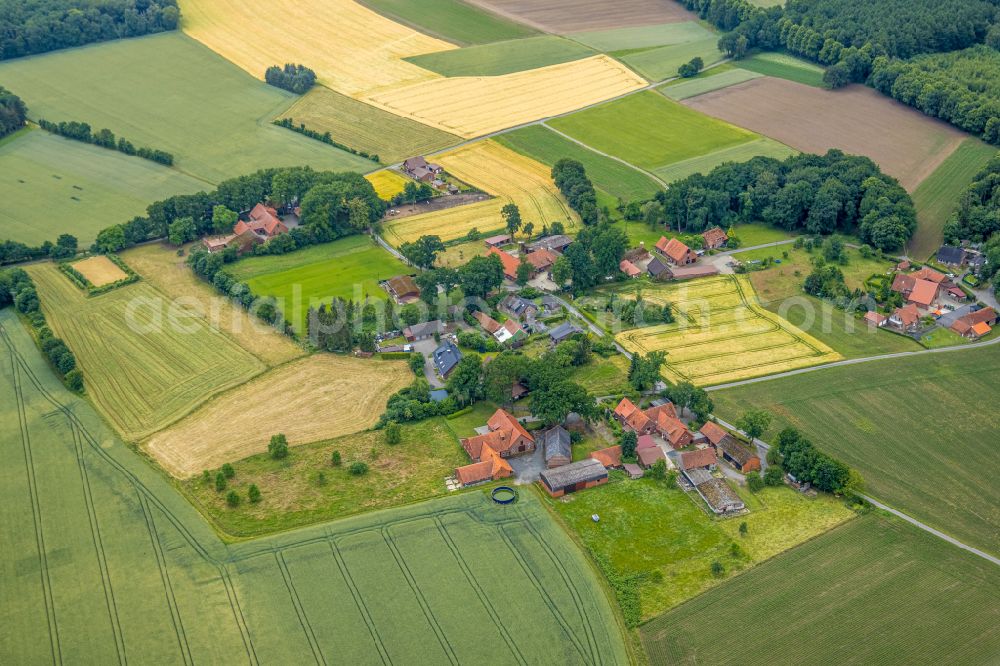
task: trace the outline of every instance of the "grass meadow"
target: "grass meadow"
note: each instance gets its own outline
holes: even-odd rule
[[[128,441],[138,440],[168,425],[186,414],[214,394],[246,381],[263,370],[264,364],[225,335],[210,326],[206,320],[174,302],[145,282],[134,283],[94,297],[87,297],[52,263],[29,265],[28,270],[36,284],[43,310],[55,334],[64,339],[77,358],[84,375],[88,393],[102,413]]]
[[[818,87],[823,87],[823,68],[815,64],[788,54],[768,52],[756,54],[737,62],[740,68],[763,75],[786,79],[795,82]]]
[[[410,57],[407,61],[447,77],[472,76],[497,76],[571,61],[595,55],[596,51],[576,42],[554,35],[540,35],[540,36],[517,39]]]
[[[683,160],[656,169],[652,172],[668,183],[678,181],[696,173],[707,173],[716,167],[728,162],[744,162],[759,156],[783,159],[799,153],[795,149],[767,137],[762,137],[751,141]]]
[[[95,129],[105,127],[137,144],[162,149],[174,155],[176,169],[206,182],[201,187],[210,189],[208,184],[266,167],[309,165],[319,169],[369,171],[374,163],[269,123],[289,106],[296,96],[255,79],[180,32],[104,43],[0,63],[0,78],[27,103],[30,118],[54,121],[73,120],[88,122]],[[103,226],[126,219],[105,219]]]
[[[286,317],[300,335],[305,335],[307,308],[337,297],[359,301],[366,297],[383,300],[388,297],[378,282],[412,270],[380,247],[373,245],[369,236],[357,235],[329,243],[314,246],[283,255],[246,258],[228,267],[226,271],[238,280],[247,282],[255,294],[274,296]]]
[[[1000,351],[991,347],[881,361],[831,369],[712,392],[717,414],[730,422],[749,408],[763,408],[775,414],[775,422],[766,439],[790,424],[805,433],[818,447],[860,471],[869,494],[962,541],[1000,555],[1000,492],[992,472],[1000,462],[1000,453],[995,445],[998,420],[994,406],[999,394],[994,378],[1000,366]]]
[[[652,82],[656,82],[678,76],[678,67],[696,57],[700,57],[707,66],[723,59],[724,55],[717,47],[719,36],[706,30],[707,35],[697,40],[679,44],[667,45],[638,51],[615,54],[620,60]]]
[[[62,138],[40,130],[24,130],[0,141],[0,193],[5,205],[5,239],[38,245],[45,241],[54,241],[60,233],[76,235],[82,245],[89,245],[101,229],[143,214],[149,203],[175,194],[192,193],[207,188],[206,184],[177,171],[140,158]]]
[[[994,630],[1000,614],[995,600],[1000,596],[1000,577],[995,566],[896,519],[872,515],[845,524],[703,594],[642,626],[640,634],[650,662],[677,664],[714,663],[785,663],[803,650],[803,637],[807,637],[809,659],[817,663],[858,664],[891,663],[930,664],[938,663],[977,664],[990,662],[1000,650],[1000,635]]]
[[[705,71],[702,75],[688,79],[677,79],[655,89],[670,99],[678,101],[747,81],[763,75],[751,71],[737,68],[724,68],[720,67]]]
[[[603,52],[635,51],[663,46],[694,42],[713,34],[697,22],[693,21],[680,22],[580,32],[569,35],[573,40]]]
[[[921,261],[935,254],[943,240],[943,226],[956,207],[961,194],[996,153],[998,149],[975,138],[968,138],[927,178],[913,191],[913,200],[917,210],[918,226],[916,233],[907,245],[907,254]]]
[[[461,45],[472,45],[524,38],[539,34],[536,30],[458,0],[424,0],[416,4],[410,0],[362,0],[361,4],[397,22],[407,25],[428,35]]]
[[[745,143],[757,138],[755,134],[690,110],[652,91],[646,91],[622,99],[549,121],[549,125],[598,150],[616,156],[636,165],[651,170],[690,158]]]
[[[300,663],[316,661],[455,663],[520,663],[527,654],[547,662],[625,664],[629,661],[617,619],[594,570],[531,493],[522,492],[519,503],[502,509],[477,491],[227,546],[169,482],[114,436],[86,402],[62,389],[11,310],[1,312],[0,409],[5,422],[22,424],[0,432],[0,452],[23,463],[0,470],[5,529],[0,534],[0,560],[6,583],[0,587],[0,650],[11,663],[43,663],[68,657],[93,664],[125,662],[132,658],[159,663]],[[264,494],[258,507],[280,498]]]

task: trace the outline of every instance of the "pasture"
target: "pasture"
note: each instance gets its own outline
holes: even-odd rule
[[[813,269],[812,260],[820,251],[809,252],[804,249],[788,245],[738,252],[733,255],[734,259],[744,262],[761,261],[769,258],[782,262],[762,270],[754,270],[747,274],[762,302],[769,303],[777,303],[803,294],[802,285],[806,277]],[[848,263],[837,266],[844,275],[846,286],[851,290],[865,288],[865,281],[875,275],[886,274],[894,268],[895,262],[885,259],[879,259],[874,256],[866,259],[855,248],[847,247],[843,250]]]
[[[399,172],[386,169],[368,174],[364,177],[371,183],[379,197],[388,201],[398,194],[402,193],[406,185],[411,180]]]
[[[787,80],[816,87],[823,87],[824,68],[811,62],[785,53],[769,52],[755,54],[739,61],[738,66],[742,69],[764,75]]]
[[[695,173],[706,173],[726,162],[744,162],[758,156],[782,159],[799,153],[798,151],[768,137],[762,137],[751,141],[683,160],[655,169],[654,173],[668,183],[681,180]]]
[[[700,57],[706,66],[722,60],[724,56],[717,46],[719,39],[718,34],[705,30],[705,35],[694,41],[657,47],[638,51],[616,54],[619,59],[650,81],[655,82],[678,76],[678,67],[696,57]]]
[[[207,188],[206,184],[177,171],[143,159],[56,136],[40,130],[24,130],[0,141],[0,196],[4,200],[6,222],[3,238],[33,245],[55,240],[61,232],[76,235],[82,245],[90,245],[100,230],[114,223],[124,222],[143,213],[149,203],[175,194],[192,193]]]
[[[70,265],[95,287],[101,287],[122,280],[127,279],[129,275],[104,255],[98,255],[74,263]]]
[[[444,79],[439,78],[366,95],[365,100],[384,109],[466,138],[472,138],[559,114],[565,113],[639,89],[645,85],[644,80],[620,63],[605,55],[596,55],[591,57],[541,68],[492,77],[463,77]]]
[[[821,154],[832,148],[870,157],[887,173],[897,178],[904,187],[911,192],[957,148],[965,136],[959,130],[887,98],[872,89],[856,85],[835,91],[823,90],[780,79],[764,77],[688,99],[683,103],[691,108],[770,137],[800,151]]]
[[[309,165],[317,169],[368,171],[374,163],[269,123],[295,99],[292,94],[253,79],[200,44],[178,32],[95,45],[0,63],[0,78],[24,99],[32,119],[87,121],[95,130],[105,127],[139,145],[162,149],[175,155],[175,169],[204,181],[199,188],[212,189],[208,184],[266,167]],[[115,163],[140,160],[112,154]],[[99,225],[127,221],[124,216]],[[156,197],[142,197],[147,205]],[[138,172],[151,168],[136,166]]]
[[[357,235],[295,251],[284,255],[252,257],[245,258],[225,270],[236,279],[247,282],[254,294],[272,296],[277,300],[279,308],[300,336],[306,335],[307,310],[335,297],[359,301],[369,298],[383,301],[388,297],[378,282],[413,270],[373,243],[369,236]]]
[[[391,220],[385,224],[385,235],[387,240],[397,246],[427,234],[439,235],[445,241],[463,237],[474,227],[483,233],[505,227],[499,210],[510,201],[518,206],[524,223],[533,222],[537,231],[544,225],[560,220],[570,232],[576,225],[576,217],[554,185],[549,168],[492,141],[484,141],[467,145],[435,157],[435,161],[442,165],[448,173],[496,197],[495,198],[440,211]]]
[[[531,125],[496,137],[494,141],[528,157],[551,167],[561,158],[572,158],[582,163],[595,187],[614,197],[629,201],[648,200],[659,190],[659,185],[643,172],[606,157],[567,139],[543,125]]]
[[[764,309],[756,301],[756,296],[748,278],[742,275],[713,277],[678,283],[642,285],[642,297],[648,303],[661,306],[668,303],[674,306],[676,321],[672,324],[642,327],[617,333],[616,340],[631,352],[645,353],[662,350],[668,354],[662,374],[671,381],[690,381],[702,387],[836,361],[842,357],[814,338]],[[623,291],[620,295],[625,299],[632,294]]]
[[[326,354],[315,354],[274,369],[205,403],[185,418],[147,440],[143,446],[168,472],[179,478],[187,478],[208,469],[266,451],[271,435],[283,432],[294,445],[329,439],[363,430],[374,424],[390,395],[410,384],[414,377],[405,362],[362,359]],[[248,406],[255,406],[252,418],[233,418]]]
[[[677,486],[648,478],[631,482],[623,472],[612,472],[612,480],[606,485],[570,495],[564,500],[545,500],[596,559],[620,599],[632,624],[652,618],[714,586],[727,584],[721,581],[851,519],[854,514],[840,502],[829,496],[808,499],[786,487],[766,489],[756,495],[739,490],[752,512],[739,518],[718,520],[710,518],[704,509]],[[711,564],[716,559],[726,567],[723,579],[712,577]],[[739,522],[748,522],[747,536],[739,535]],[[731,549],[734,542],[740,546],[740,555],[734,556]],[[600,514],[600,523],[594,523],[590,516]]]
[[[1000,614],[995,600],[1000,596],[1000,577],[995,566],[896,519],[874,514],[845,524],[719,586],[649,622],[639,632],[651,663],[689,664],[702,663],[782,663],[801,650],[803,637],[808,637],[809,658],[817,663],[858,664],[889,663],[932,664],[944,662],[969,665],[989,662],[1000,650],[1000,635],[994,630]]]
[[[689,21],[696,20],[696,15],[686,10],[678,3],[659,0],[621,0],[612,4],[601,0],[550,0],[546,2],[535,0],[469,0],[475,5],[534,27],[542,31],[560,34]]]
[[[917,211],[918,229],[906,247],[908,254],[918,260],[922,261],[935,254],[943,241],[943,226],[955,209],[961,194],[996,153],[998,149],[975,138],[968,138],[928,177],[913,191],[913,200]]]
[[[35,282],[43,310],[55,334],[64,339],[79,361],[89,395],[101,412],[127,441],[139,440],[179,419],[214,394],[244,382],[265,369],[261,362],[206,322],[143,281],[88,298],[52,264],[34,264],[27,269]]]
[[[412,27],[425,34],[461,45],[478,44],[529,37],[536,34],[535,30],[495,14],[487,12],[459,0],[424,0],[416,4],[410,0],[361,0],[361,4],[399,23]]]
[[[213,287],[195,275],[185,262],[185,257],[179,257],[175,249],[164,244],[146,244],[126,250],[120,254],[121,258],[147,282],[183,309],[206,321],[211,327],[221,332],[269,367],[280,364],[303,355],[304,350],[283,334],[253,317],[243,307],[236,307],[229,298],[224,297]]]
[[[569,35],[573,40],[603,52],[638,51],[668,45],[673,45],[697,41],[712,33],[697,22],[689,21],[602,30],[580,32]]]
[[[358,97],[367,92],[406,85],[436,77],[433,73],[404,61],[405,57],[455,48],[451,43],[425,35],[409,27],[393,21],[351,0],[328,0],[302,12],[300,4],[292,0],[181,0],[182,28],[186,33],[258,79],[263,79],[265,70],[271,65],[289,62],[304,63],[316,72],[318,82],[348,96]],[[277,38],[275,26],[281,26],[281,33],[295,38]]]
[[[325,86],[315,86],[281,115],[318,132],[329,132],[334,140],[359,150],[378,155],[383,164],[392,164],[413,156],[433,152],[459,142],[459,137],[383,110],[333,91]]]
[[[998,387],[993,378],[1000,367],[1000,351],[995,347],[879,361],[825,370],[712,392],[718,416],[731,421],[750,408],[768,409],[777,417],[765,440],[789,424],[801,430],[820,448],[861,472],[868,493],[959,540],[1000,555],[1000,490],[991,471],[1000,463],[995,434],[1000,426],[994,406],[998,397]]]
[[[576,42],[552,35],[523,38],[411,57],[408,61],[446,77],[473,76],[495,76],[563,63],[596,55],[594,50]]]
[[[726,69],[717,68],[706,71],[705,75],[687,79],[678,79],[657,88],[658,92],[675,101],[679,101],[724,88],[763,76],[763,75],[743,69],[735,68]],[[720,69],[719,73],[715,73],[716,69]]]
[[[519,662],[526,654],[549,662],[627,664],[628,658],[616,616],[591,566],[530,492],[512,507],[500,508],[479,491],[232,545],[223,544],[194,508],[162,476],[114,437],[86,402],[62,389],[10,309],[0,314],[5,352],[0,359],[0,407],[5,422],[22,424],[0,432],[0,447],[6,458],[24,461],[0,471],[5,528],[0,535],[0,567],[7,581],[0,588],[0,650],[13,664],[59,661],[61,655],[90,663],[118,663],[134,659],[166,663],[302,662],[335,660],[440,663]],[[501,557],[509,566],[483,568]]]
[[[622,99],[548,121],[549,125],[596,149],[647,169],[654,169],[676,162],[751,141],[757,137],[753,133],[690,110],[652,91],[646,91]]]

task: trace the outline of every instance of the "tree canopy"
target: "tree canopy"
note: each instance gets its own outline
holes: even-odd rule
[[[0,138],[12,133],[25,126],[27,114],[27,108],[21,99],[12,92],[0,86]]]

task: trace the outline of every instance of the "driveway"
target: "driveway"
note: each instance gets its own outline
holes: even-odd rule
[[[544,450],[544,446],[537,446],[535,451],[531,454],[508,458],[507,460],[514,472],[514,482],[519,485],[524,485],[532,483],[538,480],[541,472],[545,470]]]
[[[425,377],[432,388],[443,388],[446,384],[436,374],[436,370],[433,361],[433,353],[438,345],[433,338],[412,343],[414,350],[423,354],[425,358],[424,373]]]

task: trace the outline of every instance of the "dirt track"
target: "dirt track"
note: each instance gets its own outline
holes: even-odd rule
[[[831,147],[870,157],[911,192],[953,152],[966,135],[947,124],[930,118],[863,86],[855,85],[836,91],[828,91],[776,78],[764,77],[689,99],[683,102],[687,106],[770,137],[804,152],[823,153]]]
[[[563,33],[631,27],[697,20],[697,16],[685,10],[679,3],[669,0],[469,0],[473,4],[478,5],[490,11],[547,32]]]

